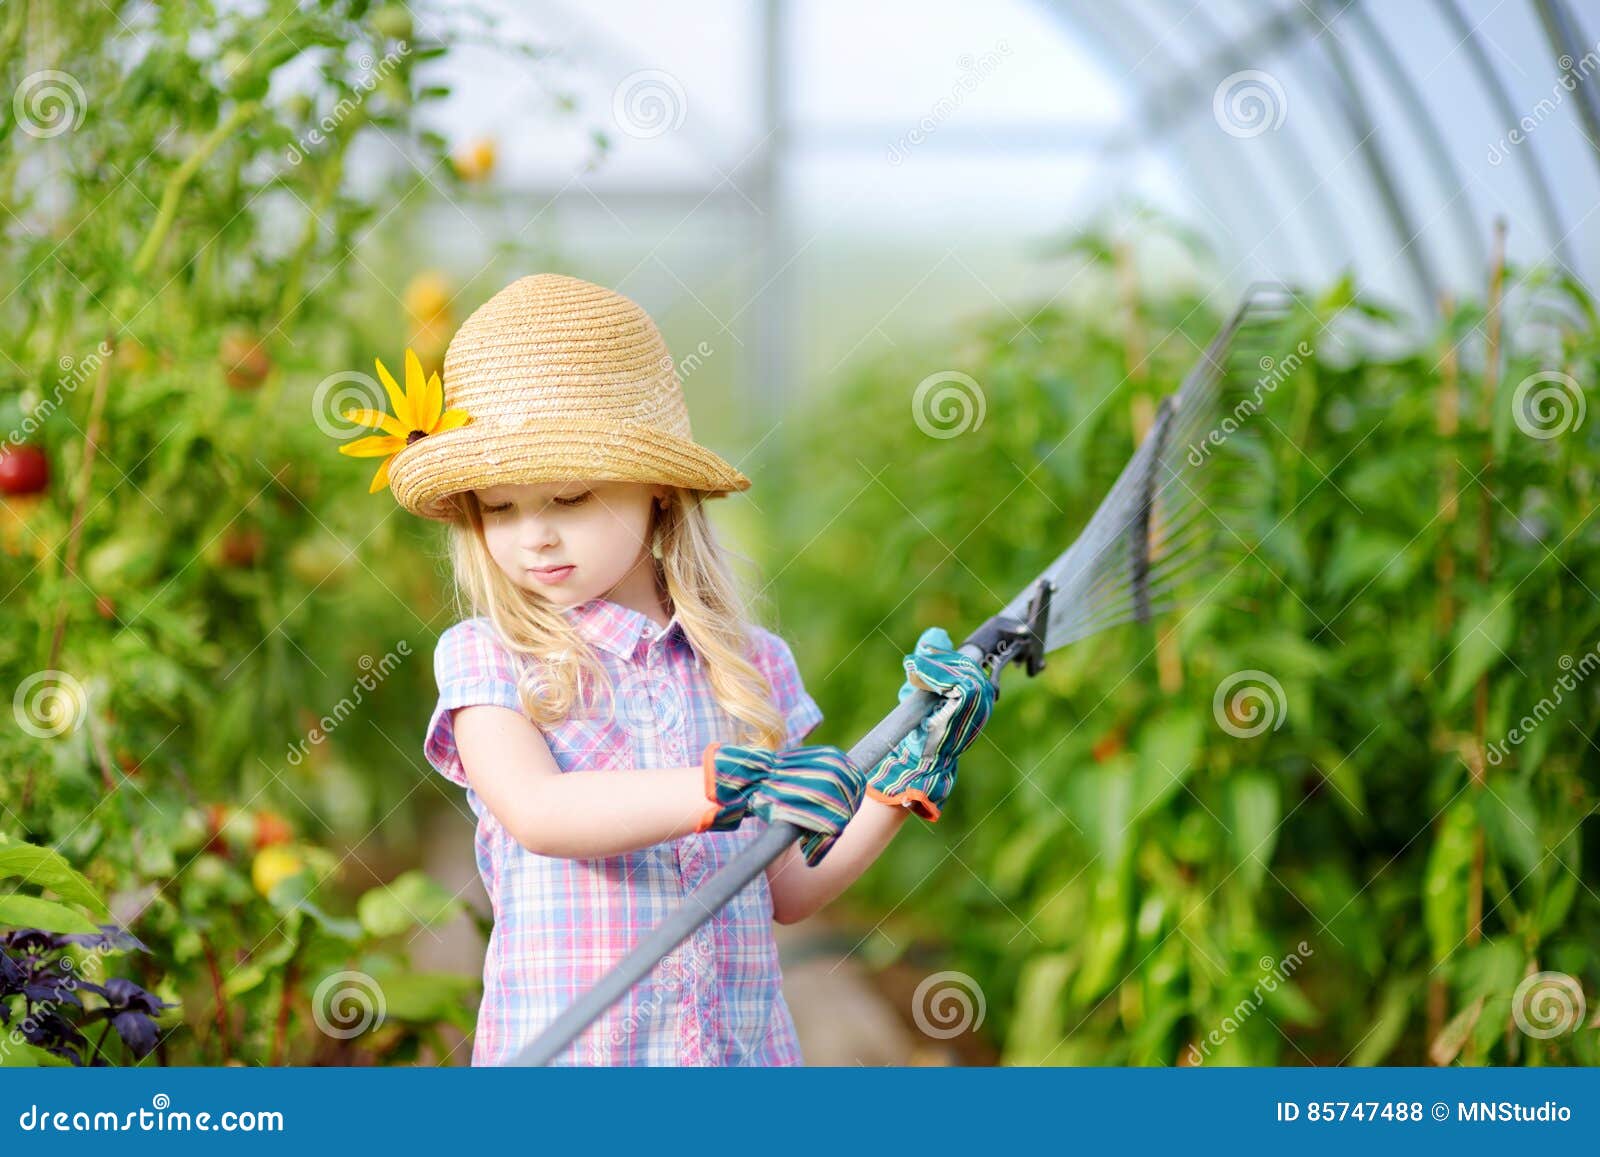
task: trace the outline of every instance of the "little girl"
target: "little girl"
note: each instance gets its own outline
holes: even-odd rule
[[[905,662],[907,684],[941,692],[945,702],[869,774],[835,746],[797,746],[822,717],[781,637],[750,623],[703,504],[750,484],[733,466],[694,442],[674,364],[651,318],[630,299],[575,278],[543,274],[517,280],[468,317],[448,346],[442,384],[407,350],[405,392],[377,365],[396,415],[354,410],[347,416],[386,431],[340,449],[386,459],[373,483],[415,514],[449,522],[458,600],[471,615],[442,633],[434,656],[439,695],[423,747],[431,766],[463,788],[477,820],[476,861],[494,909],[472,1063],[504,1064],[773,820],[795,823],[807,833],[586,1030],[555,1060],[566,1065],[798,1065],[802,1061],[782,984],[772,923],[801,921],[838,895],[878,857],[910,812],[934,821],[955,780],[955,761],[987,719],[996,691],[981,667],[930,630]]]

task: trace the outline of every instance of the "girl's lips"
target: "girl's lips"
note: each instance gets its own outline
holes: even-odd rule
[[[569,565],[564,567],[550,568],[530,569],[529,573],[540,582],[549,585],[553,585],[565,580],[576,567]]]

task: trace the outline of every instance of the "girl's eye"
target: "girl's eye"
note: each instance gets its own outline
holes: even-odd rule
[[[481,507],[482,512],[486,514],[495,514],[503,512],[510,509],[511,503],[505,503],[495,506],[489,506],[485,505]]]
[[[553,500],[558,504],[565,506],[576,506],[582,504],[592,496],[592,492],[585,492],[582,494],[569,498],[557,498]]]

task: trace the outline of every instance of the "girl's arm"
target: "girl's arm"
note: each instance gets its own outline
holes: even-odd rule
[[[541,732],[520,712],[495,705],[473,705],[454,709],[454,738],[469,784],[510,835],[522,846],[538,854],[568,858],[597,858],[635,850],[692,834],[713,805],[706,795],[704,766],[561,772]],[[796,842],[766,869],[778,923],[797,923],[830,902],[864,872],[889,843],[911,811],[867,799],[819,864],[807,867]]]
[[[691,834],[713,806],[706,794],[703,766],[645,769],[577,771],[562,773],[542,734],[522,713],[504,707],[484,704],[455,708],[454,735],[462,764],[471,787],[517,843],[538,854],[568,858],[596,858],[635,850]]]
[[[780,924],[791,924],[807,918],[839,895],[865,871],[887,846],[912,812],[906,807],[885,804],[870,798],[865,800],[820,863],[808,867],[796,841],[766,869],[776,920]]]

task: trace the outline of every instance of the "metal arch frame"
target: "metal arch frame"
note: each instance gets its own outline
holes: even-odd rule
[[[1389,164],[1374,143],[1375,130],[1359,94],[1355,90],[1339,45],[1325,47],[1330,74],[1314,74],[1341,116],[1379,194],[1378,200],[1388,217],[1427,314],[1438,313],[1438,279],[1396,187]],[[1247,52],[1268,52],[1305,37],[1310,21],[1317,19],[1311,11],[1276,10],[1243,36],[1224,40],[1218,63],[1239,59]],[[1204,88],[1197,75],[1210,69],[1187,69],[1159,95],[1145,104],[1149,112],[1143,119],[1146,130],[1158,134],[1170,132],[1174,124],[1194,113],[1193,92]],[[1081,9],[1071,13],[1075,27],[1086,30]],[[1061,0],[1057,0],[1048,7],[1065,15]],[[1088,29],[1097,39],[1106,40],[1104,35]],[[1196,158],[1185,149],[1197,171]],[[1120,55],[1123,49],[1113,46]]]
[[[1488,267],[1488,256],[1481,227],[1467,195],[1468,184],[1444,141],[1433,116],[1428,113],[1420,93],[1412,82],[1409,74],[1361,0],[1352,0],[1344,10],[1354,24],[1357,35],[1363,39],[1378,69],[1392,88],[1404,114],[1411,123],[1424,149],[1429,155],[1449,196],[1452,184],[1457,191],[1448,201],[1465,249],[1480,270]]]
[[[1138,10],[1138,0],[1126,0],[1121,12],[1122,19],[1114,24],[1130,26],[1133,39],[1150,37],[1151,47],[1148,56],[1161,52],[1161,58],[1171,62],[1173,73],[1186,77],[1189,99],[1206,94],[1207,85],[1203,84],[1193,70],[1182,67],[1175,54],[1163,51],[1161,37],[1151,37],[1152,28]],[[1280,224],[1288,221],[1289,217],[1278,214],[1276,204],[1266,191],[1267,180],[1248,179],[1225,183],[1235,200],[1241,187],[1251,206],[1245,213],[1246,219],[1259,220],[1257,210],[1265,214],[1267,219]],[[1315,268],[1315,257],[1302,248],[1302,231],[1297,229],[1286,234],[1291,247],[1308,268]],[[1179,133],[1173,131],[1172,138],[1193,166],[1197,155],[1204,156],[1202,152],[1184,143]],[[1247,155],[1247,164],[1252,173],[1265,168],[1261,161]]]
[[[1333,102],[1345,118],[1375,187],[1379,200],[1388,214],[1401,246],[1400,254],[1412,273],[1427,313],[1437,317],[1442,284],[1424,245],[1418,244],[1421,233],[1414,225],[1409,210],[1401,198],[1389,163],[1377,139],[1377,130],[1370,113],[1354,82],[1344,48],[1336,36],[1330,35],[1323,44],[1323,50],[1343,90],[1343,98]],[[1321,20],[1307,9],[1307,18]],[[1321,0],[1318,7],[1327,8],[1327,0]]]
[[[1584,52],[1578,33],[1576,22],[1563,0],[1533,0],[1533,5],[1545,30],[1548,39],[1558,55],[1566,54],[1574,60],[1580,59]],[[1600,163],[1600,102],[1590,85],[1580,84],[1575,90],[1580,116],[1588,130],[1585,134],[1598,163]]]
[[[1469,25],[1454,0],[1434,0],[1435,6],[1451,27],[1451,32],[1466,51],[1472,68],[1495,110],[1506,124],[1515,124],[1518,118],[1509,93],[1484,50],[1475,28]],[[1518,161],[1538,211],[1550,236],[1552,250],[1560,262],[1569,269],[1576,268],[1566,240],[1568,233],[1535,150],[1530,141],[1527,148],[1518,150]]]
[[[785,225],[793,223],[784,204],[785,172],[797,143],[828,148],[840,139],[837,133],[809,136],[789,117],[783,92],[792,56],[781,30],[786,0],[756,0],[758,44],[764,66],[761,84],[762,128],[777,130],[752,166],[757,219],[751,224],[761,249],[756,267],[763,287],[755,311],[747,372],[770,391],[755,401],[771,414],[783,407],[777,393],[795,382],[791,347],[785,332],[793,302],[792,284],[784,272]],[[1330,0],[1296,0],[1256,17],[1240,9],[1242,31],[1225,33],[1203,3],[1187,14],[1216,32],[1209,63],[1175,67],[1172,80],[1137,87],[1141,141],[1070,139],[1089,155],[1111,156],[1171,134],[1198,110],[1195,94],[1207,90],[1206,76],[1220,66],[1233,70],[1252,55],[1294,48],[1305,41]],[[1365,51],[1396,94],[1440,173],[1460,176],[1436,121],[1421,105],[1411,80],[1376,21],[1377,14],[1354,0],[1342,0],[1331,19],[1354,7],[1350,51]],[[1439,283],[1427,238],[1416,233],[1390,166],[1372,136],[1361,151],[1378,200],[1405,249],[1413,278],[1420,286]],[[1343,46],[1333,34],[1306,74],[1323,97],[1315,104],[1337,108],[1332,121],[1335,133],[1341,118],[1358,143],[1372,122],[1353,80]],[[1455,33],[1490,104],[1509,123],[1517,119],[1510,92],[1484,50],[1484,39],[1469,23],[1455,0],[1433,0],[1433,7]],[[1556,260],[1571,271],[1578,268],[1548,170],[1533,145],[1518,150],[1520,168]],[[1245,194],[1273,207],[1296,186],[1281,174],[1296,164],[1305,167],[1304,140],[1281,133],[1261,159],[1247,158],[1252,170],[1263,175]],[[1182,167],[1213,194],[1205,201],[1238,237],[1238,195],[1215,196],[1222,182],[1209,155],[1180,139],[1174,146]],[[1581,55],[1583,30],[1567,0],[1530,0],[1529,6],[1556,52]],[[1305,204],[1322,225],[1318,229],[1286,231],[1286,242],[1297,253],[1338,237],[1344,242],[1332,260],[1355,252],[1325,190]],[[1087,33],[1115,58],[1127,60],[1126,34],[1120,24],[1112,34],[1091,29],[1080,5],[1068,0],[1042,0],[1040,5],[1056,22]],[[1596,163],[1600,166],[1600,96],[1585,84],[1575,93],[1579,120]],[[1028,125],[1011,147],[1057,149],[1062,141]],[[563,5],[570,19],[615,58],[618,51],[605,31]],[[1151,0],[1140,7],[1145,27],[1165,15],[1179,0]],[[614,190],[606,196],[655,203],[673,199],[670,192]],[[1457,208],[1457,227],[1479,253],[1482,249],[1481,222],[1467,222]],[[963,147],[959,130],[953,125],[934,147]],[[723,198],[714,184],[689,194],[713,203]],[[703,134],[690,144],[703,157],[710,142]],[[1422,290],[1431,309],[1438,304],[1432,288]],[[1100,24],[1115,19],[1095,11]],[[1315,243],[1299,234],[1316,233]]]
[[[1328,196],[1319,185],[1308,198],[1315,207],[1319,228],[1310,231],[1319,239],[1327,239],[1327,265],[1336,271],[1351,249],[1348,238],[1337,215],[1329,210]],[[1217,54],[1218,65],[1233,72],[1248,67],[1248,59],[1213,18],[1203,3],[1188,11],[1188,19],[1198,19],[1219,44],[1224,46]],[[1278,169],[1311,171],[1311,163],[1301,144],[1300,138],[1291,133],[1280,136],[1274,134],[1269,154],[1276,156],[1280,150],[1284,155],[1279,160]],[[1150,0],[1154,3],[1182,4],[1182,0]],[[1285,181],[1284,186],[1293,196],[1293,185]],[[1199,88],[1199,77],[1191,77],[1193,86]]]
[[[1126,65],[1128,57],[1123,45],[1105,31],[1096,18],[1085,18],[1078,12],[1070,15],[1061,10],[1060,0],[1045,3],[1045,7],[1057,20],[1066,21],[1077,34],[1088,37],[1107,53]],[[1207,187],[1209,195],[1205,203],[1215,211],[1220,210],[1229,203],[1229,199],[1215,195],[1220,189],[1208,166],[1196,162],[1185,150],[1190,170],[1197,181]],[[1104,165],[1112,154],[1132,151],[1129,137],[1110,141],[1101,149],[1100,163]],[[1149,123],[1142,107],[1135,111],[1135,120],[1139,131],[1147,131],[1155,135],[1167,135],[1171,130]],[[1231,234],[1237,235],[1234,224],[1227,223],[1219,216],[1216,220]]]

